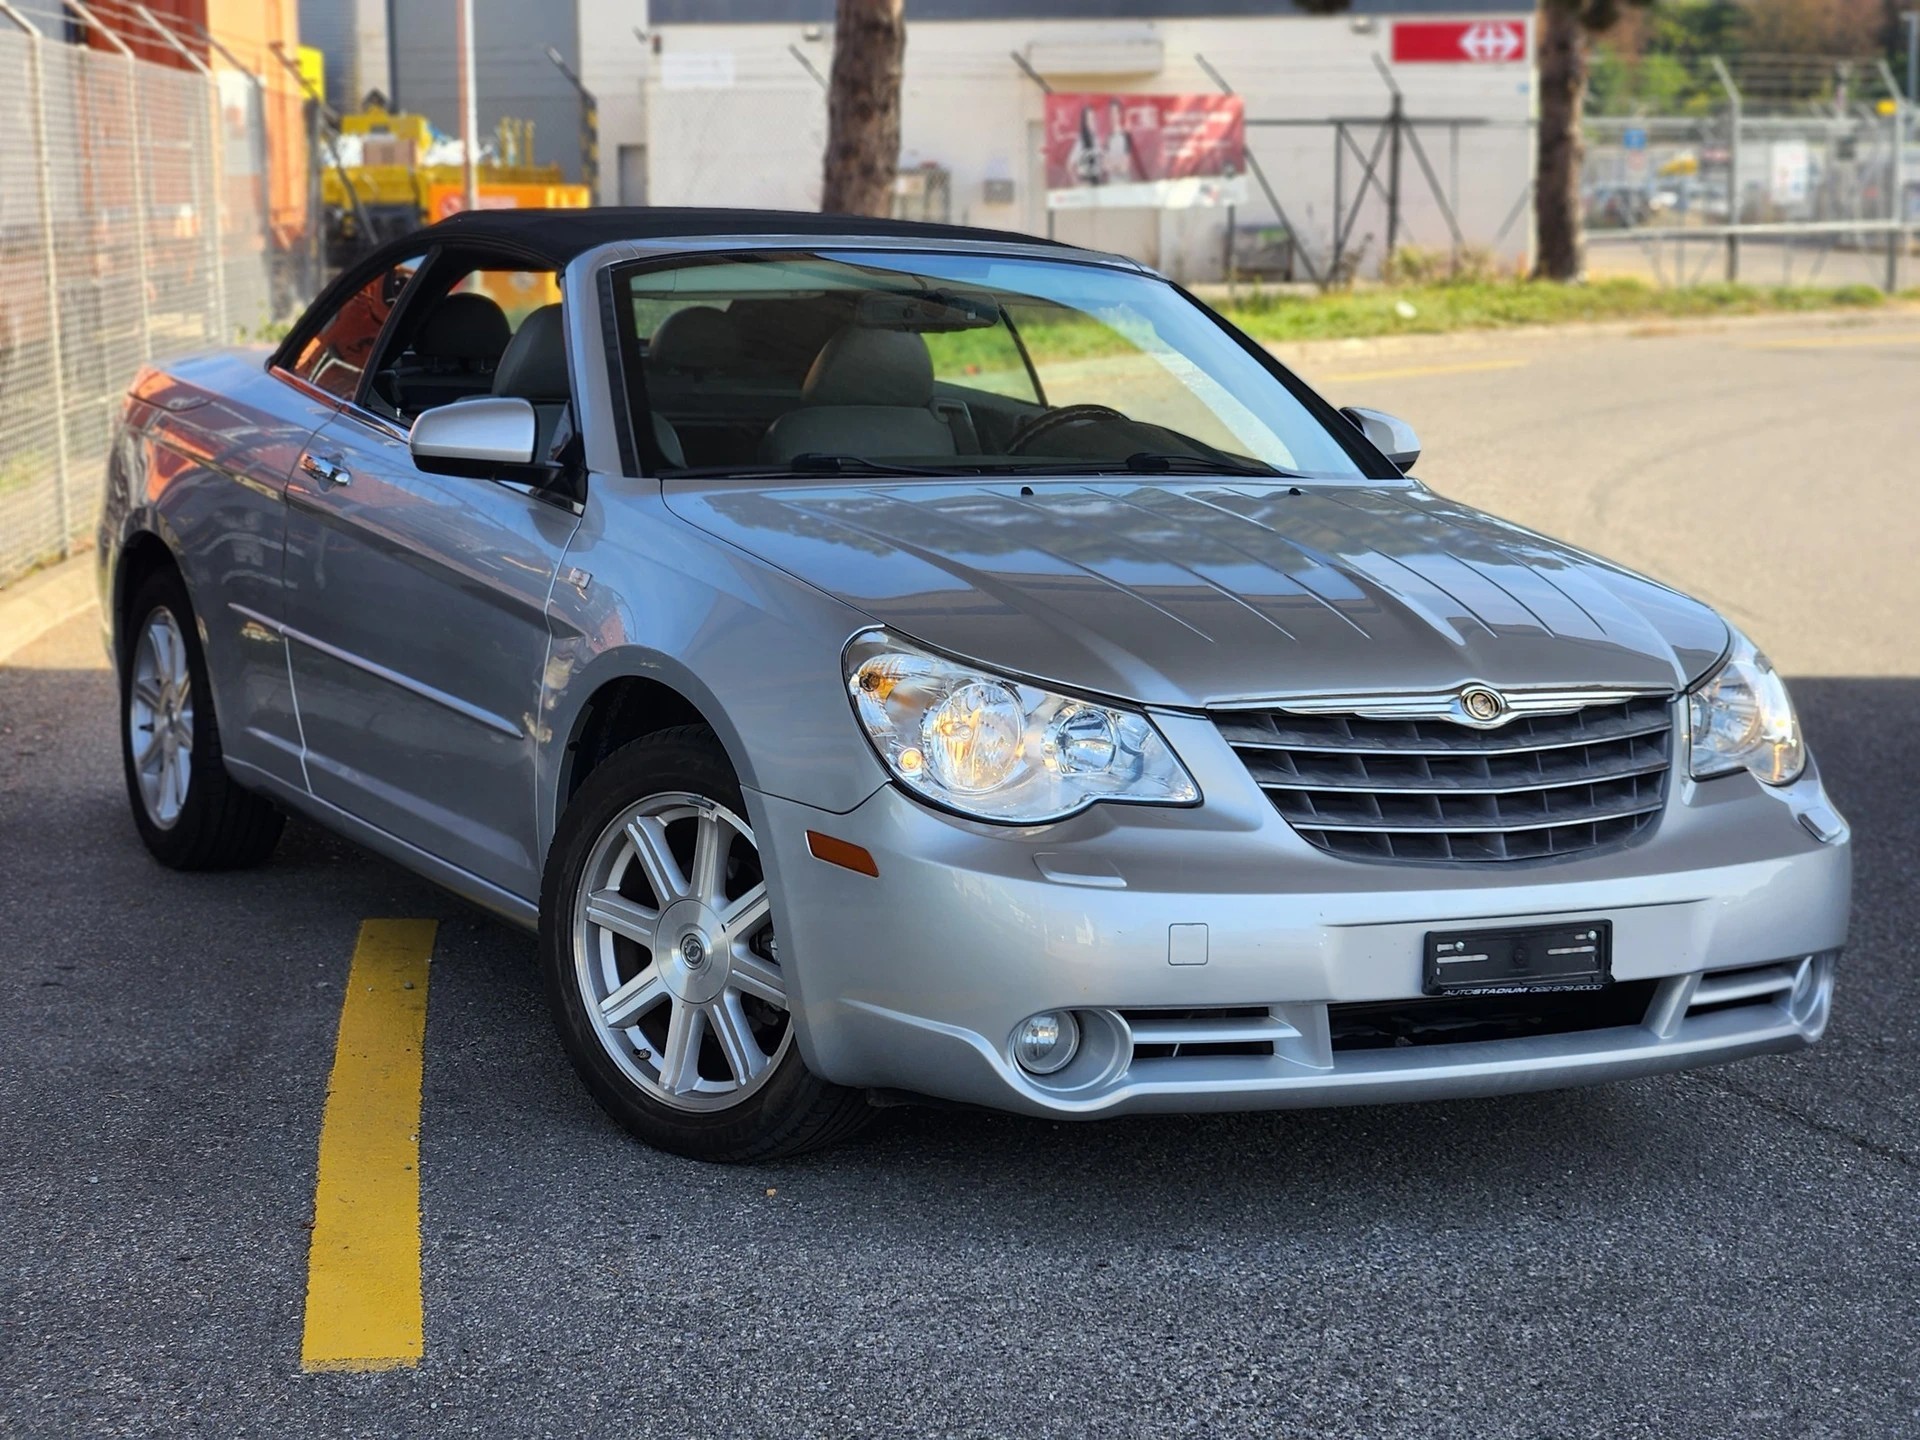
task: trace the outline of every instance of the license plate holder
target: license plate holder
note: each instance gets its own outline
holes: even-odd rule
[[[1591,920],[1565,924],[1483,930],[1427,932],[1424,943],[1424,990],[1428,995],[1598,990],[1611,983],[1611,921]]]

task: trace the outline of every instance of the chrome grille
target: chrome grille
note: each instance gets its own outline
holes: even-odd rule
[[[1671,697],[1652,695],[1588,705],[1562,714],[1524,714],[1495,729],[1477,729],[1446,718],[1388,719],[1355,714],[1300,713],[1279,709],[1215,711],[1217,726],[1281,815],[1311,844],[1343,857],[1411,862],[1499,862],[1561,857],[1627,841],[1653,826],[1664,803],[1671,750]]]

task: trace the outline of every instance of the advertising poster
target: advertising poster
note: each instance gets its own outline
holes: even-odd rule
[[[1055,93],[1046,97],[1045,124],[1046,183],[1049,208],[1181,208],[1242,203],[1245,199],[1245,102],[1239,96],[1084,93]]]

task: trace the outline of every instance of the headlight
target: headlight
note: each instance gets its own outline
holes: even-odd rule
[[[1783,786],[1798,778],[1805,768],[1805,748],[1786,686],[1764,656],[1736,630],[1732,651],[1723,666],[1690,694],[1691,773],[1697,780],[1745,769],[1766,784]]]
[[[865,733],[894,777],[921,798],[980,819],[1025,824],[1059,820],[1102,800],[1157,804],[1189,804],[1198,799],[1198,788],[1144,715],[1050,692],[912,648],[880,631],[859,635],[846,650],[845,665],[850,695]]]

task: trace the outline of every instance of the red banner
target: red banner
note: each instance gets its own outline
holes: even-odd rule
[[[1239,176],[1245,165],[1245,104],[1239,96],[1084,93],[1047,95],[1045,106],[1046,188],[1057,191]]]
[[[1392,60],[1396,63],[1491,63],[1520,62],[1527,59],[1526,22],[1518,20],[1486,20],[1467,22],[1398,21],[1392,25]]]

